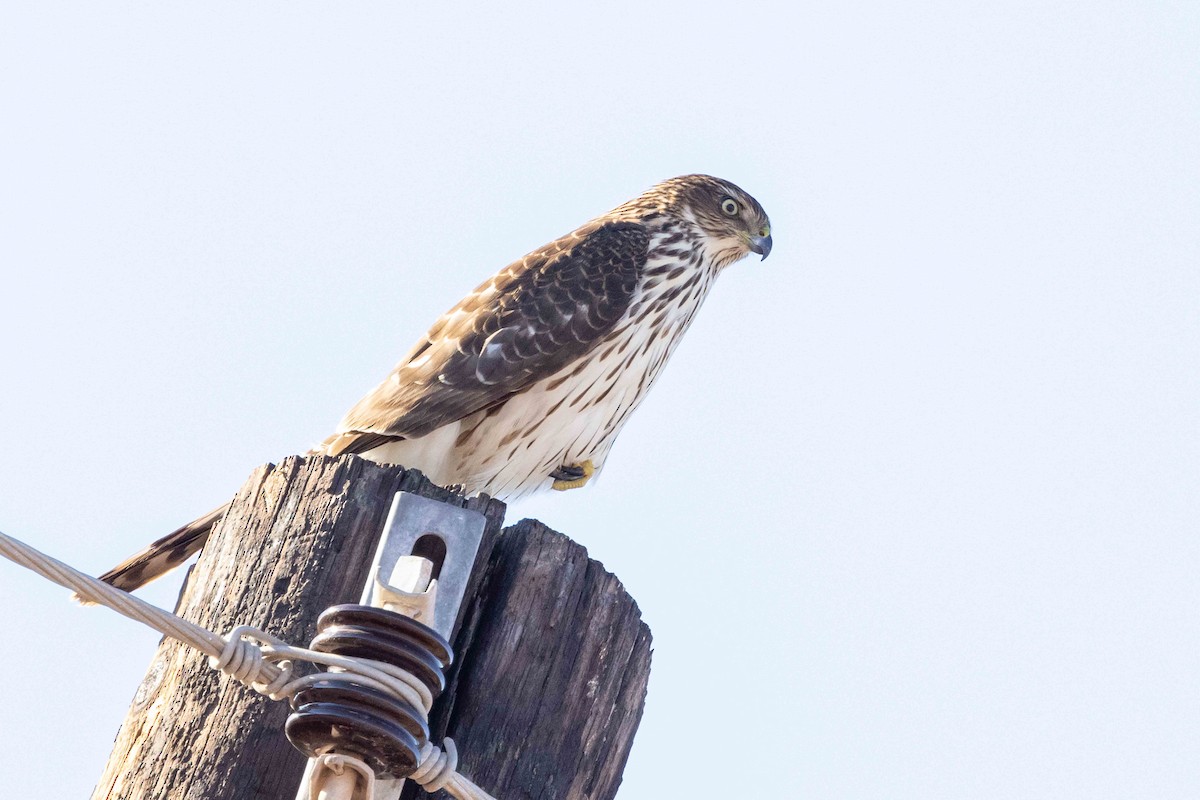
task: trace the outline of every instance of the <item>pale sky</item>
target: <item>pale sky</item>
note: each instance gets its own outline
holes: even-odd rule
[[[256,466],[309,448],[465,292],[508,262],[673,174],[712,172],[754,193],[772,217],[775,253],[730,267],[592,488],[515,505],[509,519],[533,515],[585,545],[636,597],[656,639],[649,698],[620,797],[1019,798],[1192,798],[1200,796],[1200,497],[1200,7],[1193,3],[607,4],[589,11],[490,4],[456,12],[425,5],[172,5],[21,3],[0,10],[0,351],[1,529],[94,574],[231,495]],[[76,608],[63,591],[3,561],[0,574],[9,680],[0,707],[0,770],[8,795],[71,799],[91,792],[158,636],[105,610]],[[169,608],[179,574],[142,593]]]

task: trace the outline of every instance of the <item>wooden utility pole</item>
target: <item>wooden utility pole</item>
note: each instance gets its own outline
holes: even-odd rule
[[[620,582],[572,541],[532,520],[502,530],[504,504],[484,498],[466,499],[433,485],[417,472],[379,465],[354,457],[306,456],[259,468],[247,481],[212,534],[181,593],[177,613],[215,631],[226,632],[238,624],[252,624],[291,643],[305,645],[315,633],[316,616],[330,604],[357,602],[394,494],[402,490],[481,511],[488,521],[453,639],[456,656],[445,690],[429,719],[435,743],[450,735],[460,747],[460,771],[498,798],[613,798],[642,712],[650,664],[650,633]],[[306,759],[283,736],[287,705],[269,700],[211,670],[202,655],[170,640],[163,640],[136,695],[92,800],[293,800]],[[424,792],[409,781],[403,797],[420,798]]]

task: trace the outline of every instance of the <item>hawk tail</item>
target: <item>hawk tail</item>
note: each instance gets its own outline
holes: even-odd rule
[[[204,545],[212,528],[229,507],[227,503],[157,540],[98,578],[123,591],[132,591],[154,580],[182,564]]]

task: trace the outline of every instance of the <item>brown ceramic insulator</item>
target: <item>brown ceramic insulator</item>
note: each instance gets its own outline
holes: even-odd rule
[[[381,691],[352,683],[348,677],[320,681],[298,692],[291,700],[294,711],[285,722],[285,733],[294,746],[310,758],[326,751],[356,755],[371,767],[377,776],[402,778],[412,773],[418,764],[420,749],[428,738],[428,729],[420,714],[410,705]]]
[[[393,665],[408,671],[420,680],[428,689],[433,697],[438,696],[444,688],[445,680],[441,665],[433,655],[419,644],[381,631],[348,626],[332,626],[317,635],[309,646],[315,651],[378,661]]]
[[[379,661],[401,667],[414,675],[426,686],[433,697],[437,697],[445,687],[444,667],[453,659],[449,644],[432,629],[408,617],[386,610],[365,606],[341,605],[329,608],[318,618],[318,633],[310,645],[314,650]]]
[[[439,660],[443,668],[448,667],[453,659],[451,645],[435,630],[410,617],[381,608],[352,604],[342,604],[329,607],[318,618],[317,629],[319,633],[332,625],[343,625],[390,632],[403,638],[418,642]]]

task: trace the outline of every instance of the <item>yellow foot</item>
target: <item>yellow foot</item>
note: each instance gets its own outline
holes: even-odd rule
[[[555,479],[551,487],[559,492],[583,487],[595,473],[593,462],[589,459],[580,464],[560,467],[550,474]]]

